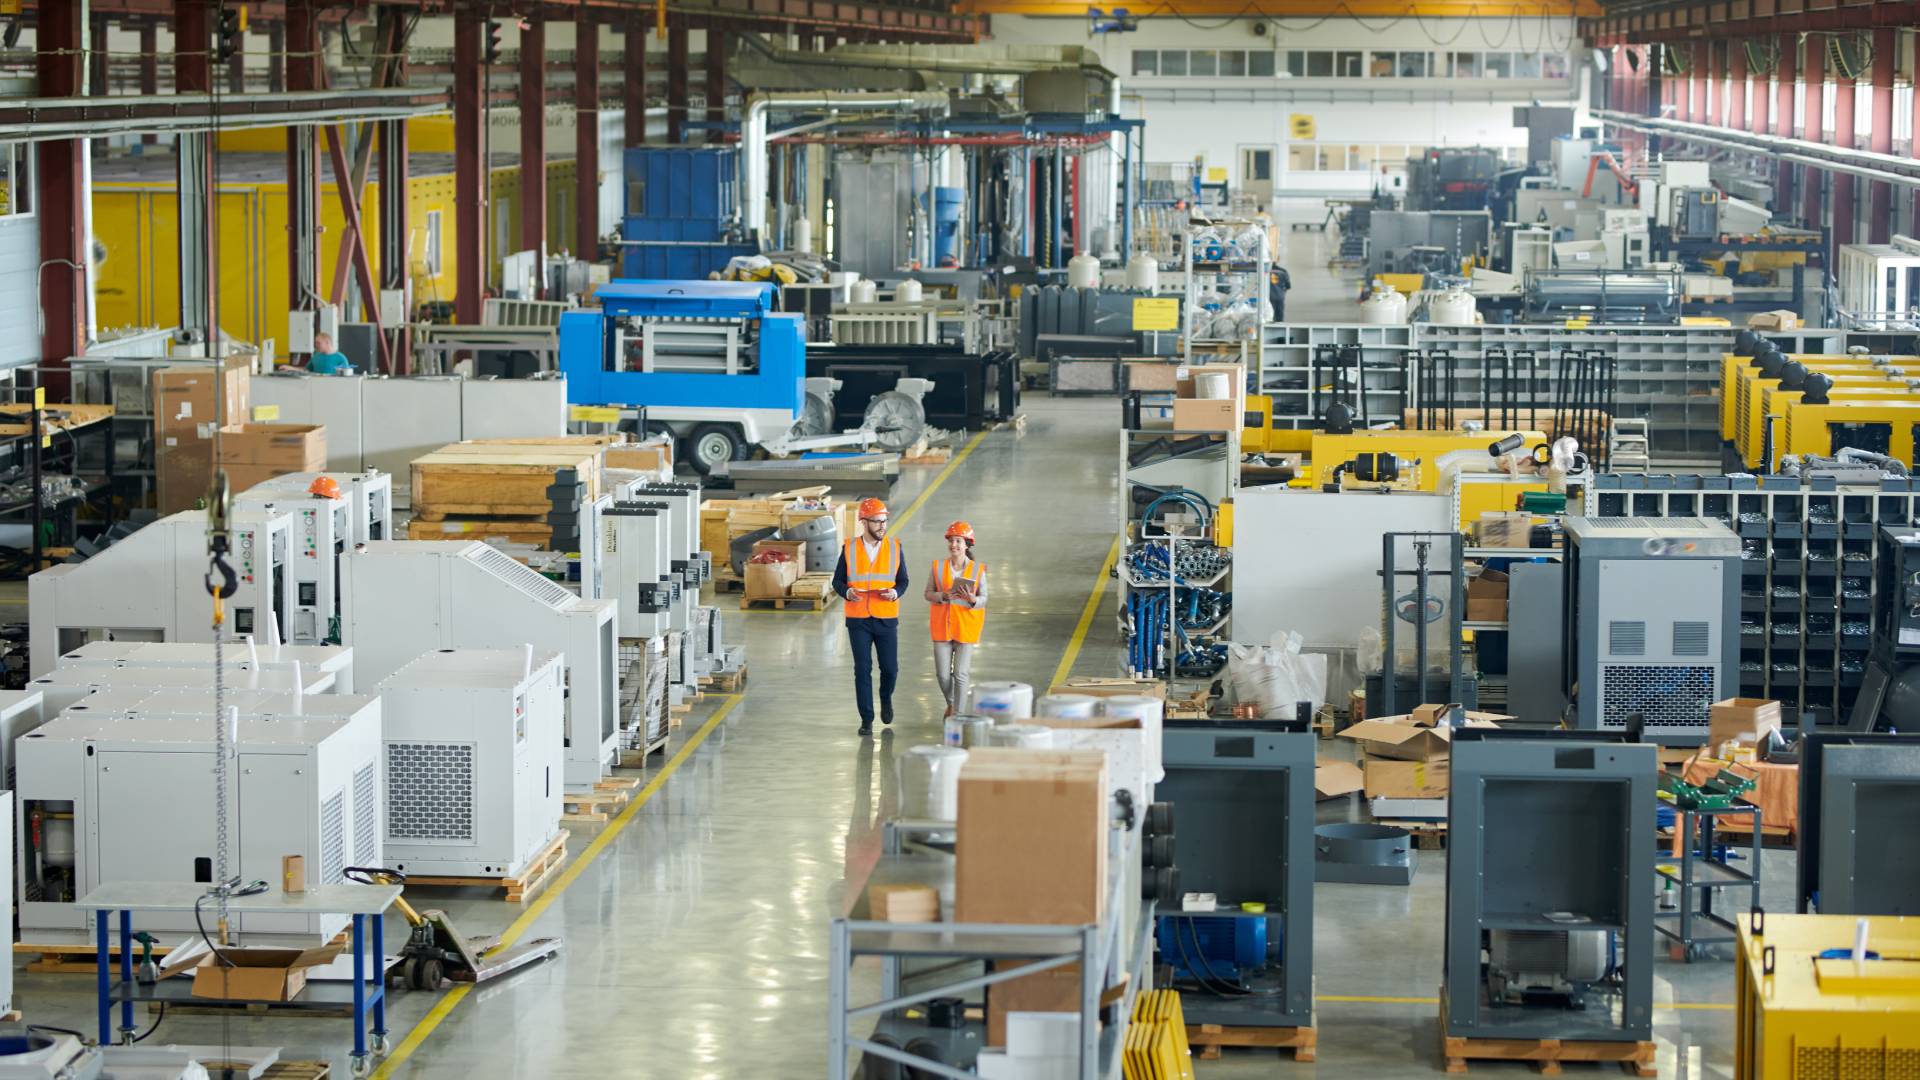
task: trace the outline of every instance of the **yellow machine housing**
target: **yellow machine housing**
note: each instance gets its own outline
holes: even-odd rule
[[[1793,402],[1786,407],[1784,421],[1779,424],[1778,454],[1830,456],[1837,448],[1848,447],[1879,452],[1893,457],[1911,467],[1914,461],[1916,427],[1920,429],[1920,400],[1905,400],[1882,403],[1837,401],[1821,405]]]
[[[1246,397],[1246,416],[1255,420],[1253,424],[1242,424],[1242,451],[1249,454],[1280,453],[1304,453],[1309,451],[1315,432],[1311,429],[1276,428],[1273,422],[1273,400],[1270,395],[1250,394]]]
[[[1750,357],[1725,357],[1723,361],[1722,397],[1722,439],[1740,447],[1756,445],[1763,419],[1758,391],[1764,385],[1778,386],[1779,378],[1764,378]],[[1834,378],[1838,382],[1843,376],[1868,380],[1889,378],[1889,369],[1859,356],[1826,356],[1810,354],[1791,354],[1787,359]]]
[[[1776,439],[1789,409],[1804,402],[1804,390],[1788,390],[1776,382],[1763,380],[1757,383],[1759,404],[1754,413],[1757,423],[1755,430],[1746,434],[1745,441],[1736,445],[1747,468],[1759,469],[1768,465],[1763,459],[1767,448],[1768,424],[1772,423]],[[1841,383],[1837,377],[1835,385],[1826,395],[1829,403],[1872,405],[1920,402],[1920,393],[1901,380],[1883,379],[1873,381]],[[1776,461],[1783,451],[1776,447],[1774,457]]]
[[[1318,489],[1330,482],[1335,468],[1365,453],[1390,453],[1407,460],[1420,459],[1419,482],[1408,490],[1440,491],[1441,477],[1437,462],[1443,455],[1458,451],[1477,451],[1483,453],[1493,444],[1515,432],[1505,431],[1464,432],[1460,431],[1418,431],[1387,429],[1335,434],[1312,430],[1309,450],[1310,458],[1296,483]],[[1536,431],[1519,431],[1529,448],[1545,441],[1545,435]]]
[[[1821,952],[1852,949],[1859,917],[1850,915],[1766,914],[1756,932],[1754,915],[1737,917],[1735,1080],[1848,1080],[1855,1077],[1889,1078],[1914,1076],[1920,1068],[1920,917],[1868,916],[1867,950],[1879,954],[1878,960],[1822,959]]]

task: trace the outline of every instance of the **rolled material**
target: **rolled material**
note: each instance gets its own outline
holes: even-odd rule
[[[1018,682],[998,681],[975,681],[972,686],[971,712],[993,718],[1000,723],[1010,720],[1023,720],[1033,717],[1034,691],[1030,685]]]
[[[1196,374],[1194,381],[1196,399],[1221,400],[1230,399],[1233,395],[1232,376],[1219,372],[1202,372]]]
[[[961,769],[968,757],[965,749],[935,744],[911,747],[897,757],[901,813],[902,817],[946,821],[956,820],[958,811],[958,786]]]
[[[1101,699],[1105,716],[1139,720],[1149,735],[1147,742],[1148,752],[1147,769],[1155,784],[1165,779],[1161,753],[1161,733],[1164,716],[1164,702],[1159,698],[1146,695],[1115,695]]]
[[[1054,733],[1052,729],[1036,725],[1015,723],[996,725],[989,733],[989,746],[1031,749],[1046,749],[1052,747]]]
[[[1091,695],[1069,694],[1049,694],[1040,698],[1037,703],[1037,713],[1039,717],[1075,720],[1091,719],[1099,715],[1099,699]]]
[[[946,719],[944,727],[946,745],[967,748],[989,744],[989,735],[995,723],[992,718],[975,714],[957,714]]]

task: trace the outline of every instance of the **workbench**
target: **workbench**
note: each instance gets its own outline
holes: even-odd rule
[[[370,1073],[369,1032],[375,1056],[387,1050],[383,951],[383,915],[403,891],[399,885],[338,884],[313,887],[299,894],[271,890],[256,895],[231,897],[227,904],[228,913],[341,914],[351,916],[352,983],[310,981],[292,1000],[274,1004],[295,1009],[334,1009],[351,1005],[354,1023],[353,1073],[357,1078]],[[193,995],[193,979],[178,977],[143,986],[134,979],[132,912],[194,913],[197,903],[208,917],[213,911],[206,883],[168,882],[115,882],[96,888],[78,901],[76,907],[96,913],[98,1039],[102,1045],[113,1045],[112,1006],[120,1004],[120,1035],[130,1041],[137,1032],[132,1015],[135,1002],[205,1004],[215,1000]],[[118,977],[114,979],[109,928],[117,925],[119,941]]]

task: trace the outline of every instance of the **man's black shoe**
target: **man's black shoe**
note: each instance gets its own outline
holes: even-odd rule
[[[872,726],[870,722],[863,722],[858,729],[858,736],[865,737],[871,736],[872,732]]]

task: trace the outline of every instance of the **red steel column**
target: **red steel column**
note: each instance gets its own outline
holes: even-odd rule
[[[1772,133],[1784,137],[1792,137],[1794,133],[1793,99],[1799,76],[1798,67],[1799,55],[1791,38],[1775,38],[1777,58]],[[1781,162],[1776,170],[1775,210],[1783,212],[1791,203],[1794,171],[1790,165]]]
[[[1706,90],[1703,102],[1708,122],[1716,126],[1724,126],[1727,114],[1727,89],[1725,81],[1726,70],[1722,50],[1722,42],[1708,41],[1703,46],[1706,59]]]
[[[1688,47],[1689,65],[1686,78],[1685,91],[1686,97],[1684,119],[1703,123],[1706,119],[1706,105],[1705,82],[1703,69],[1706,63],[1705,48],[1696,42]]]
[[[479,9],[465,5],[456,12],[454,28],[454,66],[452,71],[454,98],[456,277],[455,296],[456,322],[473,326],[481,322],[488,270],[485,251],[487,178],[483,157],[484,130],[482,104],[486,73],[483,58],[484,19]]]
[[[625,145],[629,147],[645,145],[647,136],[646,37],[646,25],[639,16],[630,16],[625,24],[623,36],[624,50],[624,87]]]
[[[668,143],[678,145],[684,141],[684,124],[688,117],[689,81],[688,29],[683,19],[675,18],[670,23],[668,32],[667,67],[667,103]]]
[[[381,122],[377,127],[379,200],[378,211],[380,289],[407,291],[411,282],[409,254],[412,244],[407,120],[398,119]],[[378,8],[379,39],[389,53],[387,86],[405,86],[410,80],[406,57],[413,12],[390,4]],[[395,340],[395,374],[407,375],[411,368],[411,342],[408,318],[392,329]]]
[[[1803,99],[1803,118],[1801,138],[1816,142],[1824,141],[1823,108],[1825,73],[1825,38],[1811,34],[1806,41],[1802,75],[1805,83]],[[1820,173],[1810,167],[1802,166],[1799,172],[1802,203],[1802,225],[1817,230],[1822,225],[1822,198]]]
[[[1871,81],[1871,129],[1868,134],[1870,151],[1883,154],[1892,154],[1892,136],[1893,81],[1895,76],[1897,35],[1894,29],[1874,30]],[[1890,183],[1872,181],[1869,185],[1868,241],[1875,244],[1886,244],[1891,236],[1892,190]]]
[[[575,200],[576,220],[573,253],[580,258],[596,262],[599,256],[600,103],[599,27],[593,11],[583,5],[576,18],[576,193]]]
[[[1727,117],[1727,126],[1737,130],[1748,130],[1748,104],[1749,76],[1746,53],[1743,42],[1728,42],[1728,63],[1729,77]],[[1754,110],[1759,113],[1764,113],[1764,103]]]
[[[546,253],[549,249],[547,229],[548,192],[547,187],[545,123],[547,96],[545,67],[546,41],[544,18],[536,14],[525,18],[519,41],[520,185],[520,215],[519,250]],[[537,284],[536,295],[544,295],[544,288]]]
[[[68,360],[86,350],[89,251],[85,228],[84,143],[78,139],[38,142],[40,190],[38,208],[40,241],[39,304],[42,312],[41,363],[51,369],[40,376],[51,400],[66,400],[69,393]],[[42,97],[81,97],[85,90],[82,51],[86,35],[83,0],[42,0],[38,8],[36,42],[37,94]]]
[[[1832,190],[1831,208],[1832,228],[1832,243],[1836,246],[1853,242],[1855,229],[1855,203],[1856,177],[1836,171],[1831,178]],[[1857,144],[1855,115],[1857,83],[1853,77],[1840,71],[1835,80],[1835,126],[1831,142],[1836,147],[1855,149]]]

